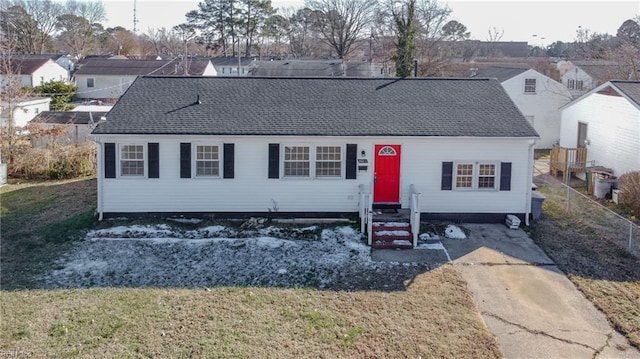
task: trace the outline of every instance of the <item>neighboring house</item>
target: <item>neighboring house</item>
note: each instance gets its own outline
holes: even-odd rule
[[[47,97],[33,97],[29,98],[25,98],[13,101],[11,103],[7,102],[0,102],[0,121],[3,127],[8,126],[8,122],[11,117],[9,113],[13,112],[13,126],[22,128],[27,125],[29,121],[30,121],[40,113],[45,111],[49,111],[50,107],[51,98]]]
[[[117,59],[89,59],[74,73],[75,81],[78,88],[75,98],[84,99],[116,99],[124,93],[137,76],[147,75],[152,76],[181,76],[185,75],[192,76],[216,76],[216,70],[209,59],[200,59],[188,58],[186,62],[186,70],[181,58],[170,60],[143,60]]]
[[[621,73],[621,69],[615,62],[607,61],[560,61],[557,66],[560,72],[563,85],[569,90],[574,99],[590,91],[609,80],[616,79],[628,79],[629,74]]]
[[[61,54],[13,54],[11,58],[18,59],[50,59],[57,63],[65,69],[70,73],[74,71],[75,67],[75,63],[69,56]]]
[[[640,81],[629,81],[613,80],[603,84],[562,108],[562,124],[560,145],[568,148],[587,147],[587,162],[596,165],[612,169],[615,176],[619,176],[627,172],[640,170]]]
[[[252,70],[254,66],[253,62],[256,60],[252,57],[216,57],[211,59],[212,63],[216,70],[217,76],[226,77],[240,77],[249,76],[250,70]]]
[[[477,77],[496,78],[502,85],[507,93],[525,117],[530,122],[541,137],[536,144],[535,149],[549,149],[559,142],[560,135],[561,117],[560,108],[571,101],[571,94],[562,84],[535,70],[528,68],[498,67],[489,67],[478,72]]]
[[[279,60],[275,61],[253,61],[253,68],[249,71],[249,76],[264,77],[329,77],[336,76],[359,77],[384,77],[382,66],[373,64],[369,62],[346,62],[344,63],[340,60]]]
[[[66,111],[43,111],[30,122],[41,125],[43,129],[60,128],[64,129],[63,133],[55,137],[47,136],[31,140],[35,147],[45,147],[54,143],[61,144],[77,144],[92,140],[88,137],[95,125],[107,112]]]
[[[8,70],[4,66],[0,66],[0,91],[5,91],[9,83],[16,83],[21,87],[28,86],[35,87],[51,81],[58,81],[67,82],[69,79],[69,71],[58,64],[49,58],[14,58],[7,60]]]
[[[168,77],[139,77],[91,134],[98,145],[98,212],[100,217],[126,214],[159,213],[290,216],[295,215],[348,215],[359,212],[367,202],[362,199],[363,193],[372,196],[373,208],[415,209],[425,219],[447,218],[463,221],[485,220],[502,221],[508,213],[528,218],[531,206],[533,147],[538,135],[495,79],[408,78],[404,79],[215,77],[209,78]],[[411,199],[419,191],[424,199],[418,204]]]

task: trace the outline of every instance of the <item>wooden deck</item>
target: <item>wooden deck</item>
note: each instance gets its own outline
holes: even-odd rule
[[[567,148],[555,145],[552,149],[550,155],[550,162],[549,166],[551,175],[557,176],[562,173],[564,182],[566,183],[573,173],[583,173],[586,171],[587,163],[587,148]]]

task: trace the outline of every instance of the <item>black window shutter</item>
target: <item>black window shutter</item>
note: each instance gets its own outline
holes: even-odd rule
[[[268,178],[275,179],[279,178],[279,151],[280,145],[276,143],[269,143],[268,164]]]
[[[159,143],[148,143],[148,178],[159,178]]]
[[[191,143],[180,143],[180,178],[191,178]]]
[[[510,191],[511,185],[511,171],[512,163],[510,162],[502,162],[501,164],[500,175],[500,191]]]
[[[105,171],[104,178],[116,178],[116,156],[115,143],[104,143],[104,173]]]
[[[441,190],[452,190],[453,172],[453,162],[442,162],[442,171],[441,186]]]
[[[223,178],[234,178],[234,143],[225,143],[223,146],[224,150],[223,155],[224,156],[223,161]]]
[[[357,179],[357,144],[346,144],[346,169],[345,173],[346,179]]]

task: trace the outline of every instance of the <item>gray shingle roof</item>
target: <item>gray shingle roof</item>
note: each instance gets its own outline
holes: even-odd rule
[[[181,59],[176,58],[172,60],[142,60],[120,59],[91,59],[86,61],[75,73],[77,75],[122,75],[141,76],[148,75],[161,76],[182,75],[184,71]],[[201,76],[210,60],[208,59],[195,59],[187,58],[188,68],[188,74],[194,76]]]
[[[335,78],[286,78],[226,77],[195,78],[191,77],[138,77],[94,131],[93,134],[192,134],[215,135],[290,135],[313,136],[461,136],[484,137],[537,137],[537,134],[507,95],[501,85],[495,79],[466,79],[424,78],[394,79]]]
[[[31,122],[37,123],[58,124],[88,124],[92,118],[96,124],[102,116],[103,116],[108,112],[71,111],[43,111],[36,116]]]
[[[502,67],[488,67],[488,68],[478,71],[477,76],[478,77],[492,78],[496,78],[499,82],[503,82],[514,77],[519,75],[526,71],[527,71],[531,68]]]
[[[640,81],[630,81],[612,80],[611,83],[621,91],[628,97],[635,102],[636,106],[640,107]]]
[[[338,60],[289,60],[267,61],[254,61],[254,67],[250,73],[251,76],[264,77],[320,77],[343,76],[344,71],[342,61]],[[370,62],[345,62],[347,76],[352,77],[372,77],[372,72]]]
[[[32,74],[41,67],[45,65],[49,61],[53,61],[48,57],[46,58],[13,58],[8,61],[8,65],[10,69],[11,73],[15,74],[28,75]],[[0,69],[0,74],[5,74],[6,72],[4,68]]]

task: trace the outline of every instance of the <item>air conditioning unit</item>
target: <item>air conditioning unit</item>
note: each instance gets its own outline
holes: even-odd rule
[[[612,200],[615,204],[619,204],[619,198],[621,194],[621,190],[617,189],[613,189],[612,192]]]

